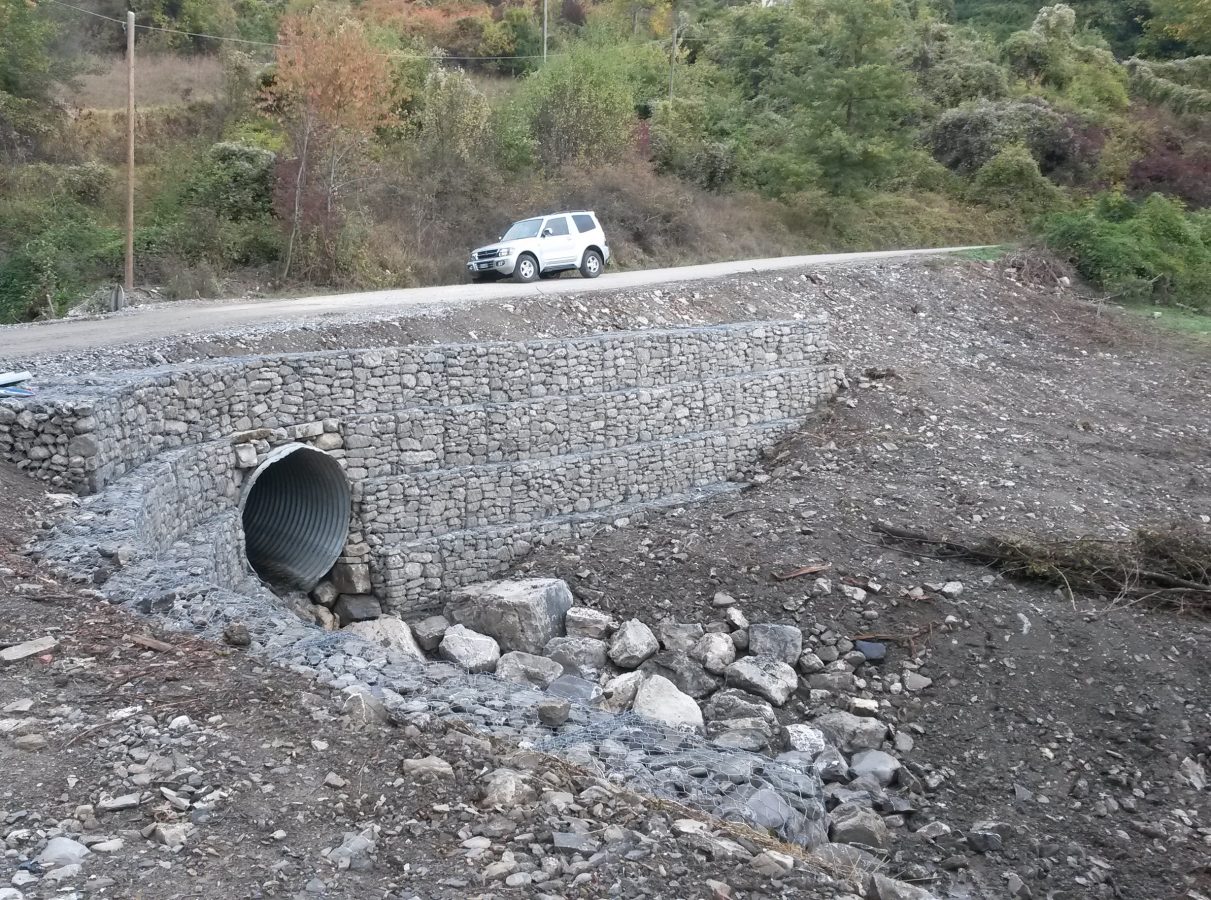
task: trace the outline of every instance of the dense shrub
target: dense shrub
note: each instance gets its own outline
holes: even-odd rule
[[[0,323],[21,321],[41,316],[60,315],[82,291],[98,281],[116,277],[121,270],[124,241],[120,229],[99,225],[84,215],[67,218],[24,243],[0,262]]]
[[[730,183],[737,172],[738,164],[736,142],[722,139],[711,133],[706,126],[709,116],[705,103],[697,99],[685,99],[657,104],[653,112],[650,131],[650,148],[653,161],[659,171],[673,174],[709,190],[718,190]]]
[[[422,94],[421,107],[417,122],[422,153],[429,165],[440,165],[445,169],[451,166],[463,166],[482,156],[488,144],[491,110],[487,99],[465,74],[459,71],[437,69],[428,75]]]
[[[1076,66],[1064,94],[1065,99],[1085,110],[1103,114],[1120,114],[1126,111],[1130,104],[1126,73],[1117,68],[1108,69],[1104,66],[1083,63]]]
[[[1041,174],[1038,164],[1023,144],[1012,144],[1003,149],[977,171],[971,183],[970,194],[975,201],[996,208],[1020,210],[1034,215],[1053,208],[1062,200],[1061,190]]]
[[[1092,163],[1085,152],[1076,130],[1067,118],[1042,99],[1030,98],[1020,101],[977,101],[945,112],[927,133],[927,140],[936,158],[949,168],[964,173],[974,172],[1011,144],[1025,144],[1044,173],[1083,168]]]
[[[1149,299],[1159,303],[1175,303],[1211,310],[1211,228],[1207,214],[1189,215],[1180,203],[1157,194],[1137,203],[1119,194],[1106,194],[1076,212],[1057,214],[1048,221],[1045,232],[1049,246],[1069,259],[1084,277],[1105,290],[1129,299]]]
[[[272,204],[272,177],[276,154],[256,147],[230,142],[222,142],[212,146],[188,188],[187,197],[190,203],[209,209],[218,216],[235,221],[260,218],[269,215]]]
[[[945,108],[951,108],[971,100],[985,99],[994,100],[1005,97],[1009,91],[1008,75],[1005,68],[996,62],[974,58],[963,58],[955,57],[940,62],[919,75],[918,79],[931,100]]]
[[[600,164],[618,160],[630,144],[635,118],[635,90],[627,75],[607,53],[594,50],[580,50],[551,60],[544,68],[526,78],[517,112],[526,119],[540,160],[548,166],[571,164]]]

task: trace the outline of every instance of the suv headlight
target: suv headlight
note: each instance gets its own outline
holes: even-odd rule
[[[500,248],[497,252],[497,257],[506,257],[511,256],[513,252],[513,248]]]

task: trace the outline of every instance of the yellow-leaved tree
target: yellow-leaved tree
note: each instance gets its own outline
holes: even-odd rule
[[[1156,0],[1153,7],[1153,23],[1159,25],[1166,34],[1187,44],[1196,51],[1211,54],[1211,0]]]

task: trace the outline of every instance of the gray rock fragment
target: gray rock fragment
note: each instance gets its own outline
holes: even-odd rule
[[[374,595],[367,594],[341,594],[332,610],[343,625],[347,625],[355,622],[371,620],[379,617],[382,613],[380,602]]]
[[[543,651],[544,655],[561,665],[566,673],[575,674],[588,679],[595,679],[608,663],[608,647],[603,641],[591,638],[575,637],[555,637],[548,642]]]
[[[908,884],[876,873],[872,875],[868,884],[867,892],[871,900],[937,900],[936,895],[923,888]]]
[[[783,661],[767,657],[747,657],[737,661],[726,669],[726,683],[728,687],[734,687],[762,697],[777,706],[783,705],[798,686],[798,677],[793,668]]]
[[[853,753],[861,750],[878,749],[887,735],[887,726],[880,720],[868,717],[860,717],[844,711],[833,711],[817,718],[812,723],[827,735],[838,748],[847,753]]]
[[[454,625],[447,630],[439,646],[439,656],[469,673],[489,673],[494,671],[500,657],[500,650],[496,641],[491,637],[472,631],[462,625]]]
[[[443,615],[433,615],[411,625],[412,633],[418,645],[424,650],[430,652],[436,650],[449,627],[451,623]]]
[[[563,666],[549,658],[519,651],[512,651],[501,655],[494,671],[498,678],[541,689],[546,688],[563,673]]]
[[[609,657],[618,666],[625,669],[635,669],[660,649],[656,637],[647,625],[635,618],[624,623],[613,636],[609,649]]]
[[[881,750],[863,750],[853,755],[850,765],[855,777],[869,776],[874,777],[879,784],[885,787],[893,783],[901,766],[900,762],[893,756]]]
[[[749,652],[756,656],[769,656],[793,666],[797,663],[802,653],[803,635],[799,628],[790,625],[774,624],[755,624],[749,627]]]
[[[702,665],[684,654],[667,651],[660,651],[644,663],[640,670],[650,673],[663,676],[673,683],[681,691],[696,699],[703,699],[717,690],[721,685],[721,679],[708,673]]]
[[[537,709],[539,721],[544,725],[550,727],[557,727],[562,725],[569,719],[571,708],[569,700],[558,697],[548,697],[539,702]]]
[[[92,852],[85,845],[70,838],[59,836],[50,839],[46,846],[37,857],[37,862],[45,868],[49,868],[73,865],[81,863]]]
[[[837,843],[856,844],[877,850],[886,850],[890,843],[890,833],[881,816],[872,809],[857,801],[840,804],[831,813],[830,839]]]
[[[585,607],[574,607],[567,612],[565,619],[565,632],[568,637],[582,637],[603,640],[609,637],[615,626],[613,618],[605,613]]]
[[[787,726],[788,746],[792,750],[807,754],[813,759],[821,754],[829,745],[824,733],[818,728],[803,724],[794,724]]]
[[[708,633],[698,640],[691,649],[689,653],[691,658],[701,664],[707,672],[716,675],[722,675],[728,666],[735,661],[736,653],[735,645],[729,634],[715,633]]]
[[[658,625],[657,634],[661,645],[667,650],[675,652],[688,653],[693,646],[705,633],[702,625],[694,623],[685,624],[669,622],[665,622]]]
[[[572,674],[565,673],[552,681],[546,690],[549,694],[576,702],[587,704],[597,703],[602,698],[602,690],[596,683]]]
[[[384,616],[373,620],[355,622],[346,626],[343,630],[384,649],[420,660],[425,658],[408,625],[397,617]]]

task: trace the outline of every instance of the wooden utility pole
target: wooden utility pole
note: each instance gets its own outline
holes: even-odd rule
[[[126,23],[128,84],[127,121],[127,214],[124,288],[129,294],[134,288],[134,199],[135,153],[134,50],[135,40],[135,13],[128,10]]]
[[[548,42],[548,0],[543,0],[543,59],[545,64],[547,58]]]

